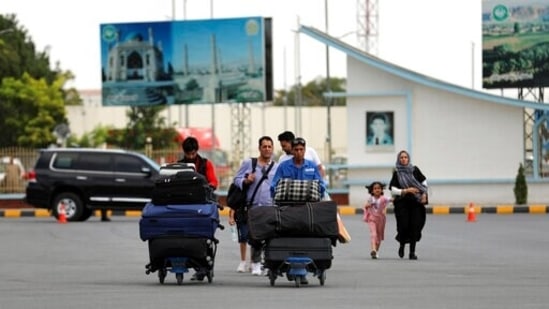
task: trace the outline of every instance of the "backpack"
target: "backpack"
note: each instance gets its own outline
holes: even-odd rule
[[[227,197],[227,206],[234,210],[237,210],[245,206],[247,201],[246,202],[247,196],[248,186],[246,186],[242,189],[233,183],[229,187]],[[254,173],[257,165],[257,158],[251,158],[252,162],[252,173]]]

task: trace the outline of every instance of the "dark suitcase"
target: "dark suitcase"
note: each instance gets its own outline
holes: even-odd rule
[[[153,238],[148,241],[150,262],[146,267],[149,272],[153,272],[160,269],[172,266],[170,264],[173,259],[185,258],[184,264],[186,268],[202,269],[209,270],[213,269],[217,245],[215,241],[205,238],[192,238],[176,236],[167,237]]]
[[[143,208],[142,217],[139,222],[140,232],[140,237],[143,241],[158,237],[176,235],[190,237],[200,237],[213,239],[220,222],[219,215],[218,204],[204,204],[162,205],[157,205],[149,203]]]
[[[262,240],[277,237],[289,236],[296,237],[322,237],[337,238],[338,234],[337,215],[337,204],[332,201],[323,201],[315,203],[309,203],[302,205],[271,207],[266,206],[256,207],[252,207],[248,212],[248,225],[251,238],[258,240]]]
[[[275,269],[289,257],[307,257],[313,260],[313,261],[317,269],[327,269],[331,267],[331,262],[333,258],[332,245],[332,241],[328,238],[312,238],[284,237],[282,238],[274,238],[267,241],[266,244],[264,254],[265,266],[270,269]]]
[[[213,240],[206,238],[199,238],[179,237],[162,237],[150,239],[148,243],[150,260],[152,261],[169,257],[187,257],[197,259],[205,259],[213,254],[211,248],[213,245]]]
[[[214,189],[209,185],[205,177],[198,173],[191,171],[181,171],[171,175],[160,176],[155,182],[155,187],[152,193],[152,203],[156,205],[183,204],[196,204],[216,202],[217,199],[214,193]]]

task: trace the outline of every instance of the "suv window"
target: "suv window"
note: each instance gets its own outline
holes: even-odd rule
[[[52,164],[52,167],[58,169],[74,169],[74,165],[77,160],[78,156],[77,154],[64,153],[60,153],[56,155]]]
[[[103,172],[112,170],[111,166],[110,155],[106,154],[92,153],[94,154],[62,153],[57,153],[52,164],[52,168],[61,169],[84,170],[99,171]]]
[[[81,154],[76,162],[73,167],[78,170],[85,170],[105,172],[112,172],[111,161],[111,155],[108,154],[92,153],[90,154]]]
[[[131,156],[125,155],[116,155],[115,162],[115,171],[121,173],[119,172],[126,173],[142,173],[142,168],[147,167],[139,158]]]

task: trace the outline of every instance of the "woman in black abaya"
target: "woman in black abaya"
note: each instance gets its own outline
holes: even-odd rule
[[[418,167],[411,164],[409,153],[403,150],[397,154],[396,166],[391,179],[389,188],[395,197],[393,202],[397,228],[397,234],[396,239],[400,244],[398,252],[400,258],[404,257],[405,244],[409,242],[409,259],[414,260],[418,259],[415,253],[416,244],[421,238],[421,233],[425,224],[426,216],[426,211],[425,206],[428,202],[427,197],[427,185],[426,178],[422,173]]]

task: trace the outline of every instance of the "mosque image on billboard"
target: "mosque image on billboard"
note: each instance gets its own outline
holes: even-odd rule
[[[261,102],[272,98],[272,65],[268,62],[270,50],[270,20],[259,17],[242,18],[117,24],[104,24],[100,25],[101,35],[102,91],[103,105],[112,106],[118,105],[141,106],[172,104],[216,103],[225,102]]]

